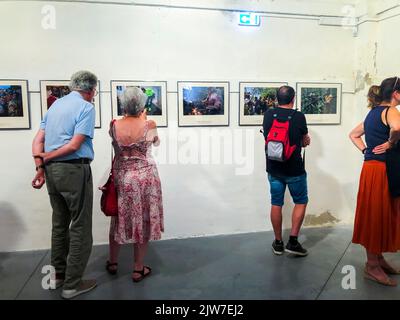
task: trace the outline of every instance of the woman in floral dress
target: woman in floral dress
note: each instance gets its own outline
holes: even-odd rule
[[[138,282],[151,273],[151,268],[144,265],[144,259],[149,241],[159,240],[164,229],[163,220],[163,210],[161,185],[156,164],[151,155],[151,145],[159,145],[156,122],[146,119],[146,114],[144,109],[147,96],[138,88],[132,87],[127,89],[118,97],[125,114],[122,120],[112,120],[110,127],[110,134],[115,153],[115,159],[113,169],[118,196],[118,217],[111,217],[110,234],[110,256],[106,266],[107,271],[112,274],[116,274],[117,270],[119,249],[121,244],[134,243],[134,265],[132,280]]]

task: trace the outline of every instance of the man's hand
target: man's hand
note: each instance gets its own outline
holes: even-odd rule
[[[303,138],[302,146],[305,147],[309,146],[311,142],[311,139],[309,135],[307,134],[308,135],[304,135]]]
[[[40,153],[32,155],[35,157],[38,157],[42,159],[44,163],[47,163],[49,159],[48,158],[48,153],[42,152]]]
[[[389,149],[390,149],[391,146],[390,146],[389,142],[384,142],[386,143],[377,146],[373,149],[373,153],[376,154],[383,154]]]
[[[39,169],[36,174],[33,180],[32,181],[32,187],[36,189],[41,189],[41,188],[45,183],[45,178],[44,171],[43,169]]]

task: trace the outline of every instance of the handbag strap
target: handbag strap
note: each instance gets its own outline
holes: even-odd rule
[[[386,107],[385,114],[386,128],[387,126],[390,131],[390,126],[388,122],[388,112],[390,107]]]
[[[115,142],[117,146],[117,148],[119,148],[118,143],[115,136],[115,125],[116,119],[113,119],[110,123],[110,134],[112,138]],[[111,152],[111,170],[110,175],[112,175],[112,173],[115,161],[116,160],[114,154],[114,148],[112,145]]]

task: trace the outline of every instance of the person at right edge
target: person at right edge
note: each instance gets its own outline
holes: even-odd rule
[[[371,86],[368,96],[370,110],[364,121],[351,131],[350,138],[353,143],[364,155],[364,159],[359,184],[352,242],[363,246],[366,250],[367,261],[364,270],[364,277],[375,282],[388,286],[396,286],[397,282],[388,275],[400,274],[400,271],[391,266],[384,258],[383,253],[388,252],[397,252],[400,248],[400,232],[399,197],[393,197],[390,192],[386,167],[386,151],[394,146],[400,139],[400,113],[395,109],[400,103],[400,80],[398,76],[384,80],[380,86]],[[365,142],[361,139],[365,134]]]
[[[295,100],[295,90],[289,86],[281,86],[277,93],[278,107],[269,109],[264,115],[263,126],[263,133],[266,140],[271,129],[275,118],[289,121],[289,127],[288,132],[290,145],[295,147],[292,155],[284,161],[280,161],[270,160],[267,154],[266,164],[271,196],[271,220],[275,236],[272,246],[273,252],[277,255],[281,255],[286,252],[300,256],[305,256],[309,253],[298,241],[298,236],[303,222],[308,201],[307,176],[304,163],[301,154],[301,148],[310,145],[310,138],[305,117],[303,113],[293,109]],[[285,246],[282,237],[282,208],[284,204],[284,197],[287,185],[295,205],[292,216],[292,226],[289,240]],[[266,144],[266,154],[268,148]]]

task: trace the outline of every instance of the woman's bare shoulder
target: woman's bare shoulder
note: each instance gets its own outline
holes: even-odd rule
[[[157,125],[155,121],[153,120],[147,120],[148,124],[148,127],[149,129],[153,129],[157,128]]]

